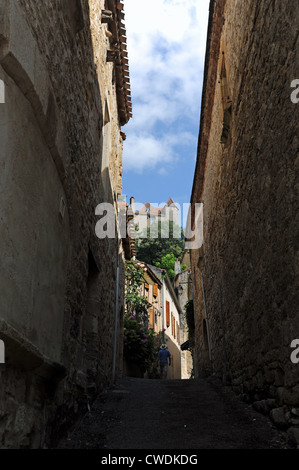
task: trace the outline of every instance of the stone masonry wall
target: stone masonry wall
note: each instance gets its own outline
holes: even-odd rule
[[[1,138],[11,137],[4,150],[0,151],[1,165],[6,168],[3,193],[12,196],[5,215],[7,238],[7,262],[1,266],[1,276],[11,284],[1,290],[1,305],[16,297],[15,304],[4,316],[0,314],[0,332],[7,346],[7,363],[0,371],[1,384],[0,399],[0,447],[47,447],[83,413],[98,392],[111,383],[112,374],[117,263],[120,269],[118,332],[121,333],[123,311],[124,255],[118,240],[99,240],[95,234],[95,208],[102,202],[114,202],[121,191],[121,160],[123,143],[117,114],[116,91],[112,63],[106,63],[106,52],[110,45],[106,25],[101,25],[101,13],[105,1],[89,0],[61,0],[37,2],[33,0],[8,1],[1,2],[0,39],[0,77],[6,84],[7,102],[0,109]],[[103,148],[103,131],[106,107],[109,111],[109,131],[105,134],[110,172],[102,166]],[[122,364],[122,348],[118,341],[117,374]],[[24,203],[26,211],[25,224],[17,225],[18,218],[24,211]]]
[[[207,85],[208,91],[202,107],[212,109],[206,149],[204,137],[201,137],[193,196],[193,201],[204,202],[204,248],[192,254],[195,293],[197,348],[195,361],[197,377],[202,372],[215,373],[226,380],[244,399],[258,402],[256,406],[266,412],[270,412],[274,420],[286,427],[296,424],[296,411],[299,407],[299,365],[291,362],[291,341],[299,336],[298,295],[298,204],[298,163],[297,106],[291,102],[291,83],[299,74],[299,39],[298,35],[299,7],[298,2],[238,0],[227,0],[221,21],[216,22],[217,10],[226,2],[218,2],[215,8],[213,45],[220,37],[220,45],[210,58],[210,69],[218,62],[215,90],[211,95],[211,82]],[[226,143],[221,143],[224,115],[221,91],[221,68],[224,56],[232,110],[229,139]]]

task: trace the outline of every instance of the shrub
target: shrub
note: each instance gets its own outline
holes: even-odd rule
[[[138,322],[134,316],[125,316],[124,335],[124,356],[126,360],[137,365],[143,373],[148,372],[149,376],[152,377],[156,375],[155,371],[157,364],[157,360],[158,354],[162,340],[161,334],[157,334],[152,330],[148,329]]]

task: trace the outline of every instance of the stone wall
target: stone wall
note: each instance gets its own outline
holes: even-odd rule
[[[204,248],[192,253],[196,316],[196,341],[195,368],[197,376],[203,373],[213,373],[225,379],[244,399],[263,403],[264,409],[280,408],[282,414],[299,405],[299,365],[291,362],[291,341],[299,336],[298,298],[298,223],[298,195],[296,186],[298,166],[297,106],[291,102],[291,83],[298,75],[299,53],[298,31],[299,7],[297,2],[238,0],[211,2],[211,16],[209,30],[198,159],[191,201],[204,203]],[[224,136],[224,127],[229,133]]]
[[[124,253],[118,239],[100,240],[95,236],[95,209],[102,201],[114,203],[121,192],[122,154],[123,140],[119,123],[114,65],[105,61],[111,38],[106,24],[101,24],[101,10],[106,6],[104,1],[62,0],[37,2],[33,0],[3,0],[0,5],[0,77],[5,83],[6,101],[0,107],[1,222],[0,315],[0,336],[6,347],[6,364],[0,371],[0,446],[4,448],[17,447],[46,447],[87,410],[95,395],[112,382],[117,265],[120,269],[116,374],[121,373],[122,355],[121,333],[123,316]]]
[[[189,339],[189,333],[186,316],[186,306],[189,301],[193,300],[192,285],[190,278],[190,269],[188,268],[182,272],[177,275],[174,282],[174,286],[178,294],[178,300],[181,310],[182,314],[180,316],[180,346],[184,345]],[[187,349],[181,351],[181,378],[185,380],[191,378],[193,371],[193,363],[191,350],[193,345],[189,345]],[[190,262],[188,259],[188,263],[190,266]]]

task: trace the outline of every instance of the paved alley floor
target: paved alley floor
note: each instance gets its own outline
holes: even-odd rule
[[[251,406],[240,401],[229,388],[224,386],[214,379],[208,380],[166,381],[135,379],[130,378],[119,381],[115,388],[100,395],[89,413],[81,421],[72,433],[59,445],[58,449],[169,449],[278,449],[287,448],[285,433],[278,430],[273,426],[269,418],[258,413]]]

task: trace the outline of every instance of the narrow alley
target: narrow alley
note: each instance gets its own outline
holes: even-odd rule
[[[273,426],[269,418],[255,411],[251,405],[241,402],[233,393],[229,387],[224,387],[219,381],[212,379],[162,381],[131,378],[127,378],[118,382],[115,388],[101,394],[90,411],[70,434],[58,445],[58,449],[102,449],[106,450],[121,449],[238,449],[288,449],[286,434]]]
[[[299,1],[231,0],[0,0],[0,450],[94,449],[107,454],[110,450],[177,449],[299,449],[299,335],[298,290],[299,268],[298,196],[299,22]]]

